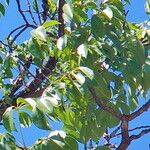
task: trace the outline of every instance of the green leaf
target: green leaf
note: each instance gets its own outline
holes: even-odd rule
[[[44,24],[42,26],[46,27],[44,28],[50,27],[56,25],[61,24],[61,23],[55,20],[52,20],[48,21],[44,22]]]
[[[134,99],[136,98],[131,98],[133,97],[129,98],[129,104],[131,111],[134,111],[138,106],[138,102]]]
[[[17,100],[17,106],[20,106],[21,104],[21,106],[27,103],[24,98],[19,97]]]
[[[37,108],[41,111],[47,113],[52,113],[53,111],[53,105],[52,105],[50,97],[45,97],[44,99],[44,97],[40,99],[37,101]],[[55,102],[55,99],[54,100]],[[57,101],[57,103],[58,103],[58,102]]]
[[[3,60],[1,56],[0,57],[0,64],[4,63],[3,62]]]
[[[111,20],[113,16],[113,14],[112,10],[108,7],[106,7],[102,12]]]
[[[105,27],[102,20],[101,19],[98,15],[93,15],[91,19],[91,29],[93,34],[95,38],[102,37],[105,35]]]
[[[57,40],[57,48],[60,50],[62,50],[66,47],[67,43],[67,36],[65,35],[61,37]]]
[[[5,127],[7,131],[11,132],[12,131],[16,131],[16,128],[14,123],[13,114],[13,107],[10,107],[6,109],[5,113],[4,113],[2,118],[4,127]]]
[[[87,44],[85,43],[80,45],[79,45],[77,49],[77,54],[82,57],[87,58],[88,53]]]
[[[92,69],[91,71],[91,69],[87,67],[81,67],[83,66],[79,67],[79,68],[86,76],[92,80],[94,76],[94,73]]]
[[[45,138],[42,139],[40,139],[37,141],[36,142],[32,147],[32,150],[48,150],[52,149],[57,150],[64,150],[63,146],[66,144],[61,141],[53,139]]]
[[[5,12],[5,8],[2,4],[1,2],[0,5],[0,11],[4,16]]]
[[[150,65],[146,64],[145,63],[143,72],[142,77],[141,84],[145,92],[146,91],[150,88],[150,81],[149,83],[150,75]]]
[[[63,6],[63,10],[64,14],[63,15],[64,19],[66,22],[70,22],[72,20],[73,16],[73,8],[70,2],[69,2]]]
[[[85,78],[80,72],[76,74],[72,72],[72,74],[80,85],[84,84],[85,82]]]
[[[150,0],[147,0],[145,4],[145,10],[148,15],[150,15]]]
[[[31,119],[30,115],[27,113],[23,111],[19,111],[19,118],[20,124],[24,126],[25,127],[30,127],[32,122]]]
[[[32,120],[33,122],[38,128],[46,130],[50,130],[51,129],[47,119],[43,112],[38,109],[39,108],[34,108],[33,111],[32,116]]]
[[[40,39],[44,41],[46,41],[46,38],[47,36],[45,28],[43,26],[39,26],[37,29],[33,30],[30,31],[32,36],[38,39]]]
[[[78,144],[76,140],[72,137],[71,136],[67,136],[65,139],[65,143],[67,144],[70,149],[71,150],[78,150]]]

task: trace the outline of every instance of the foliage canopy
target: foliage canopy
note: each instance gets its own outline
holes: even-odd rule
[[[150,126],[135,127],[134,129],[129,129],[129,122],[135,119],[145,112],[150,108],[150,100],[148,100],[148,94],[150,86],[150,59],[149,54],[150,44],[150,35],[149,22],[136,23],[130,22],[126,19],[127,13],[124,7],[130,4],[130,0],[104,0],[99,2],[96,0],[44,0],[39,1],[37,0],[22,2],[27,4],[27,10],[22,9],[22,4],[20,0],[16,0],[17,10],[24,22],[24,24],[11,31],[6,40],[0,42],[0,67],[1,71],[0,82],[0,89],[2,97],[0,103],[0,119],[7,132],[0,135],[0,149],[9,149],[14,150],[18,149],[45,150],[51,149],[58,150],[78,150],[78,142],[85,145],[85,149],[108,150],[112,148],[119,150],[125,150],[133,140],[137,139],[150,132]],[[39,139],[30,147],[18,145],[12,132],[13,131],[21,132],[21,127],[29,127],[33,124],[39,129],[50,130],[50,134],[46,137]],[[19,44],[16,40],[21,37],[24,31],[29,28],[31,29],[31,38]],[[63,123],[62,130],[53,130],[49,122],[57,120]],[[1,15],[5,15],[6,8],[4,3],[0,2],[0,11]],[[145,5],[145,8],[148,18],[150,14],[150,1],[148,0]],[[121,142],[115,145],[110,140],[118,136],[121,136]],[[140,97],[144,98],[148,101],[142,106]],[[101,145],[98,143],[102,136],[106,142]],[[133,134],[129,131],[142,130],[137,134]],[[10,1],[6,0],[6,5],[11,5]]]

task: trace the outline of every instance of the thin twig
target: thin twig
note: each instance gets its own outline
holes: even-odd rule
[[[19,34],[16,34],[12,41],[11,40],[10,44],[11,46],[18,37],[19,36],[29,27],[26,26],[17,33]]]
[[[146,130],[142,130],[139,134],[130,136],[130,140],[132,141],[133,140],[138,139],[148,133],[150,133],[150,129],[144,129]]]
[[[31,18],[32,18],[34,24],[37,25],[36,21],[35,20],[31,10],[31,6],[29,0],[27,0],[27,4]]]
[[[150,126],[141,126],[139,127],[133,128],[128,130],[128,132],[132,132],[133,131],[143,129],[150,128]],[[112,137],[120,136],[122,134],[120,133],[116,134]]]
[[[26,26],[25,24],[23,25],[22,25],[16,28],[10,32],[7,38],[9,40],[11,35],[18,30]]]
[[[26,24],[29,24],[27,20],[25,15],[24,14],[21,9],[20,0],[16,0],[17,4],[18,10],[20,13],[22,17]]]
[[[40,24],[42,24],[41,18],[38,6],[37,0],[35,0],[35,5],[37,6],[35,6],[37,10],[36,9],[38,17]]]

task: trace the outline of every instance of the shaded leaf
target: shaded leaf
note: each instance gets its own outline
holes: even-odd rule
[[[12,131],[16,131],[16,128],[14,123],[13,114],[13,107],[10,107],[6,109],[5,113],[4,113],[2,118],[4,127],[5,127],[7,131],[11,132]]]
[[[38,109],[39,108],[34,108],[32,114],[32,120],[33,122],[38,128],[46,130],[50,130],[51,129],[47,119],[43,112]]]
[[[21,126],[26,127],[30,127],[32,122],[31,119],[30,115],[27,113],[23,111],[19,111],[19,119]]]

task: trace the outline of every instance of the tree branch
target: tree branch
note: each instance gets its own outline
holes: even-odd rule
[[[126,150],[128,147],[131,141],[130,141],[128,129],[129,123],[129,117],[125,115],[124,114],[122,118],[121,129],[121,135],[122,137],[121,142],[117,149],[118,150]]]
[[[130,140],[132,141],[133,140],[138,139],[148,133],[150,133],[150,129],[144,129],[146,130],[142,130],[139,134],[130,136]]]
[[[47,19],[49,9],[48,4],[48,0],[42,0],[42,5],[43,11],[42,16],[43,24]]]
[[[42,24],[41,18],[38,6],[38,4],[37,0],[35,0],[35,3],[36,7],[35,5],[37,14],[38,15],[39,23]]]
[[[27,0],[27,4],[29,11],[29,13],[32,19],[34,24],[37,25],[36,21],[35,20],[31,10],[31,6],[29,0]]]
[[[130,121],[134,119],[142,114],[147,111],[148,111],[148,110],[150,107],[150,100],[147,100],[149,101],[136,111],[131,114],[129,118]]]
[[[64,26],[63,12],[63,7],[65,3],[65,0],[59,0],[58,13],[58,21],[62,24],[58,25],[58,36],[60,37],[64,35],[64,28],[65,24]]]
[[[91,86],[90,85],[89,90],[90,92],[97,105],[100,107],[104,110],[108,112],[117,118],[117,119],[122,120],[122,116],[119,112],[115,111],[112,107],[107,105],[108,104],[104,104],[106,103],[99,98],[98,97],[93,87]]]
[[[24,14],[21,9],[20,0],[16,0],[17,4],[18,10],[20,13],[22,17],[26,24],[29,24]]]

